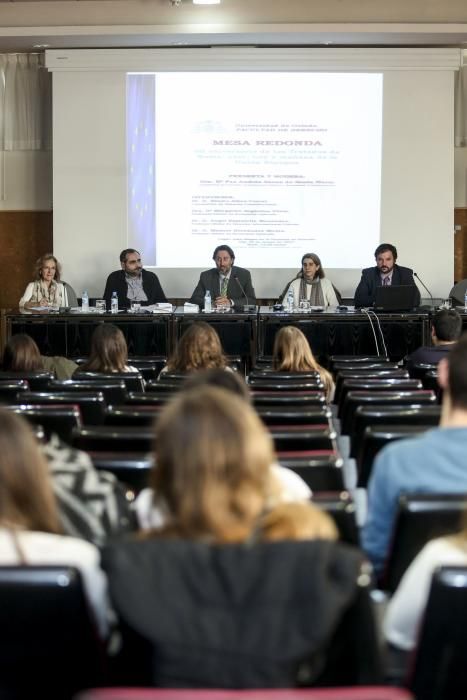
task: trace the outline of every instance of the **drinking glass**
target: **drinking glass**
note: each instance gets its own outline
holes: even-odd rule
[[[105,299],[96,299],[95,304],[96,311],[100,313],[105,313],[106,311],[106,303]]]

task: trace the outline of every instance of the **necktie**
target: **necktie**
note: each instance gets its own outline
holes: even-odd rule
[[[383,278],[383,286],[389,286],[390,284],[390,280],[389,276],[387,276]]]
[[[224,277],[222,281],[221,288],[221,293],[220,291],[221,296],[226,296],[227,292],[228,282],[228,278],[226,277]]]

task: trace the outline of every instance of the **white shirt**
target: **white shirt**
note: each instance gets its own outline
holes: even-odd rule
[[[451,565],[467,565],[467,550],[459,546],[450,538],[440,538],[431,541],[422,549],[405,573],[387,608],[383,624],[384,633],[388,641],[397,647],[404,650],[412,650],[416,645],[419,627],[427,603],[433,572],[438,566]]]
[[[170,514],[164,501],[153,497],[154,491],[150,488],[146,488],[140,492],[134,504],[135,511],[140,529],[146,529],[159,528],[166,524]],[[312,494],[310,489],[303,479],[290,469],[274,463],[271,467],[272,474],[279,482],[281,489],[278,501],[283,502],[307,501],[311,498]]]
[[[82,575],[85,592],[95,615],[98,628],[102,638],[108,634],[108,614],[107,579],[100,567],[100,557],[99,550],[92,544],[77,538],[49,533],[30,531],[16,530],[20,547],[23,552],[27,564],[36,565],[65,565],[77,568]],[[18,553],[10,530],[0,527],[0,565],[15,565],[20,564]]]

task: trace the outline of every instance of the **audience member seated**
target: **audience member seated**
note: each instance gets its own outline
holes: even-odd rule
[[[126,372],[137,372],[138,369],[128,364],[128,351],[125,338],[121,330],[113,324],[103,323],[97,326],[94,331],[91,340],[91,347],[89,359],[83,364],[79,366],[78,372],[92,372],[103,373]]]
[[[396,262],[397,258],[397,251],[396,247],[388,243],[382,243],[376,249],[374,254],[377,266],[363,269],[361,278],[354,295],[354,301],[355,307],[368,307],[374,305],[376,293],[376,288],[380,286],[392,286],[407,285],[416,287],[412,269],[398,265]],[[420,294],[417,289],[415,306],[420,305]]]
[[[46,462],[39,450],[32,432],[23,419],[0,408],[0,565],[7,565],[67,565],[77,567],[82,574],[86,592],[95,614],[101,634],[105,635],[108,627],[107,614],[106,578],[99,566],[99,552],[94,545],[79,539],[62,535],[58,513]]]
[[[442,358],[446,356],[453,346],[458,340],[462,331],[462,319],[459,313],[454,309],[440,309],[434,316],[432,321],[431,330],[432,346],[422,346],[416,350],[407,357],[407,366],[409,370],[415,365],[420,364],[437,364]]]
[[[284,326],[278,332],[275,337],[273,349],[273,369],[277,371],[304,372],[314,371],[318,372],[326,392],[326,397],[328,402],[332,401],[334,395],[335,387],[331,374],[318,363],[313,354],[307,339],[301,330],[293,326]]]
[[[61,271],[61,267],[57,259],[54,255],[47,253],[39,258],[36,262],[34,272],[34,281],[28,284],[24,293],[19,303],[19,307],[27,309],[38,307],[52,307],[56,308],[68,306],[68,300],[66,290],[64,286],[60,281]]]
[[[423,548],[404,575],[396,591],[390,601],[384,619],[384,632],[387,639],[391,644],[405,651],[411,650],[416,646],[419,628],[428,599],[432,576],[436,568],[440,566],[467,566],[467,516],[464,516],[464,528],[458,535],[434,539]]]
[[[212,368],[229,369],[218,334],[212,326],[205,322],[199,321],[191,324],[185,331],[179,340],[173,354],[168,360],[166,365],[162,370],[159,376],[169,372],[183,373]]]
[[[130,308],[132,302],[137,302],[144,306],[159,303],[167,303],[167,299],[163,291],[159,280],[156,274],[143,269],[140,253],[134,249],[124,249],[120,254],[121,269],[113,272],[108,276],[103,296],[109,308],[113,292],[117,293],[120,308]]]
[[[50,357],[40,355],[40,352],[34,340],[29,336],[25,334],[16,334],[9,339],[5,347],[2,364],[2,370],[9,372],[34,372],[42,370],[50,371],[54,373],[57,379],[70,379],[78,365],[74,362],[65,357],[57,356]]]
[[[301,661],[306,662],[326,644],[356,591],[355,578],[361,561],[358,551],[335,542],[336,530],[326,514],[309,504],[276,507],[278,486],[269,469],[274,457],[271,438],[252,409],[236,395],[210,386],[180,393],[163,411],[156,426],[155,456],[157,465],[151,476],[155,495],[165,504],[164,525],[132,539],[110,545],[103,550],[103,565],[108,574],[113,602],[123,623],[151,644],[152,682],[163,687],[288,687],[295,684]],[[276,541],[286,538],[306,539],[302,542]]]
[[[466,447],[467,441],[467,334],[464,334],[447,356],[441,360],[438,366],[438,381],[443,391],[442,409],[440,426],[413,438],[400,440],[385,447],[376,458],[369,484],[368,499],[368,517],[362,533],[362,545],[378,573],[382,572],[394,523],[399,495],[404,492],[410,493],[419,492],[458,493],[467,491]]]
[[[339,302],[333,285],[329,279],[325,277],[325,273],[318,255],[311,253],[307,253],[302,257],[301,264],[302,268],[293,280],[287,284],[278,301],[282,303],[287,297],[289,290],[292,290],[294,297],[294,308],[298,308],[301,300],[305,300],[309,302],[311,306],[337,306]]]
[[[208,387],[215,387],[223,389],[244,401],[249,409],[251,402],[251,397],[248,387],[245,382],[236,372],[226,372],[222,369],[212,369],[193,373],[187,380],[183,390],[194,391]],[[304,480],[290,469],[273,462],[271,466],[272,478],[277,481],[276,500],[280,502],[292,502],[307,501],[312,497],[312,492]],[[138,496],[134,505],[139,525],[144,529],[161,526],[165,521],[167,510],[167,505],[151,487],[142,490]]]

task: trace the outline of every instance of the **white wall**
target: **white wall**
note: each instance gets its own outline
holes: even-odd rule
[[[383,152],[381,239],[398,246],[400,263],[414,267],[435,296],[445,297],[452,285],[454,180],[453,124],[453,78],[458,52],[446,50],[419,53],[415,50],[362,50],[324,52],[302,49],[299,55],[305,57],[302,69],[320,69],[319,56],[334,57],[333,70],[377,70],[380,66],[384,73]],[[54,100],[54,250],[63,263],[66,276],[79,292],[86,287],[92,296],[101,294],[108,272],[118,268],[118,253],[126,245],[125,96],[125,65],[133,70],[143,54],[136,52],[67,52],[68,64],[63,60],[64,52],[52,52],[47,64],[54,70],[53,92]],[[189,275],[186,270],[159,270],[158,274],[168,296],[190,296],[200,271],[194,268]],[[296,270],[253,270],[257,296],[276,296]],[[351,296],[360,276],[359,270],[327,270],[328,275],[346,296]],[[241,69],[264,70],[265,52],[261,52],[262,65],[258,67],[259,51],[248,59],[245,52],[239,52]],[[188,54],[175,51],[153,53],[159,61],[161,55],[165,68],[171,58],[181,61]],[[104,71],[86,63],[87,54],[97,54],[107,67]],[[285,52],[270,50],[274,69],[280,69]],[[197,51],[204,68],[209,68],[213,56]],[[216,70],[222,69],[222,55],[217,55]],[[373,265],[372,251],[368,251],[368,265]],[[229,67],[235,62],[231,51]],[[291,54],[286,52],[291,70]],[[312,68],[305,62],[310,55]]]

